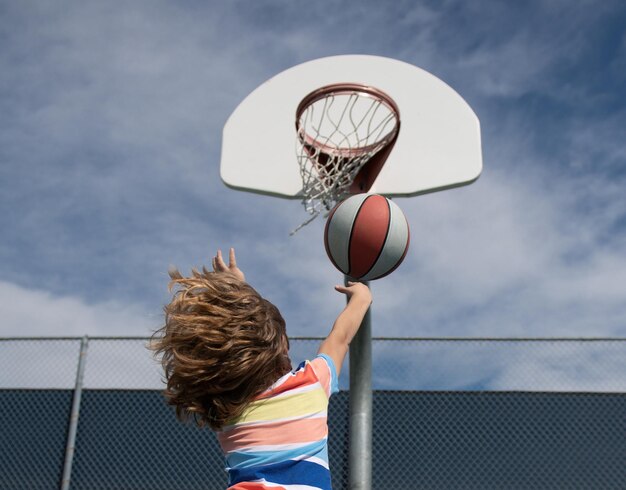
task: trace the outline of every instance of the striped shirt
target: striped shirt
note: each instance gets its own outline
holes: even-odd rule
[[[328,435],[327,416],[328,401],[331,395],[339,390],[335,366],[331,358],[321,353],[312,361],[305,361],[295,370],[282,377],[269,388],[254,399],[241,416],[216,433],[225,456],[230,485],[229,490],[297,490],[332,489],[328,461],[327,439]]]

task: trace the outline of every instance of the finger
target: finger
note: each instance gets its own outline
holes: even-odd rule
[[[213,270],[214,272],[218,272],[217,268],[216,259],[214,256],[212,259],[212,264]]]
[[[221,249],[217,251],[216,262],[220,271],[225,271],[227,270],[227,266],[223,260]]]
[[[229,254],[229,267],[232,268],[236,268],[237,266],[234,247],[233,249],[231,246]]]

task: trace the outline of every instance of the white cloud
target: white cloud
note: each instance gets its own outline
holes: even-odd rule
[[[0,280],[0,315],[2,322],[0,329],[0,336],[50,336],[57,337],[90,335],[91,336],[127,336],[146,335],[159,326],[162,320],[159,314],[147,313],[136,306],[115,301],[95,304],[87,304],[81,298],[68,296],[58,297],[46,291],[23,288]]]
[[[580,182],[568,180],[560,182],[548,173],[532,171],[529,166],[525,179],[510,179],[507,170],[486,168],[484,176],[471,188],[397,201],[407,214],[412,226],[412,246],[405,263],[391,278],[380,280],[379,294],[375,299],[374,317],[397,335],[475,335],[479,336],[614,335],[623,334],[626,329],[626,305],[623,286],[626,282],[626,257],[623,253],[624,230],[610,230],[617,215],[623,215],[621,209],[613,212],[601,203],[607,186],[586,187],[584,196],[575,193]],[[591,210],[583,215],[574,208],[581,205],[581,198]]]
[[[623,392],[626,388],[625,364],[624,359],[626,342],[622,341],[447,341],[395,341],[379,342],[374,345],[374,387],[380,389],[447,390],[559,391]]]

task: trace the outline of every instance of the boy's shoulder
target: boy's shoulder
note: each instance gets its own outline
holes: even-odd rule
[[[335,366],[331,358],[324,354],[320,354],[313,359],[302,361],[297,368],[281,377],[259,396],[259,398],[264,398],[277,395],[298,389],[306,389],[315,385],[320,384],[328,396],[338,391],[338,383]]]

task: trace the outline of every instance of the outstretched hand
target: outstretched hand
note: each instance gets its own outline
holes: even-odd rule
[[[362,300],[363,302],[367,302],[367,304],[371,304],[372,300],[372,296],[369,287],[362,283],[358,282],[354,282],[348,281],[347,286],[337,285],[335,287],[336,290],[341,293],[346,294],[349,300],[355,299],[356,300]]]
[[[245,281],[245,277],[243,273],[237,266],[234,248],[230,248],[229,255],[229,263],[227,266],[223,259],[221,250],[217,250],[217,255],[212,259],[212,263],[214,272],[223,272],[228,273],[232,275],[241,281]]]

